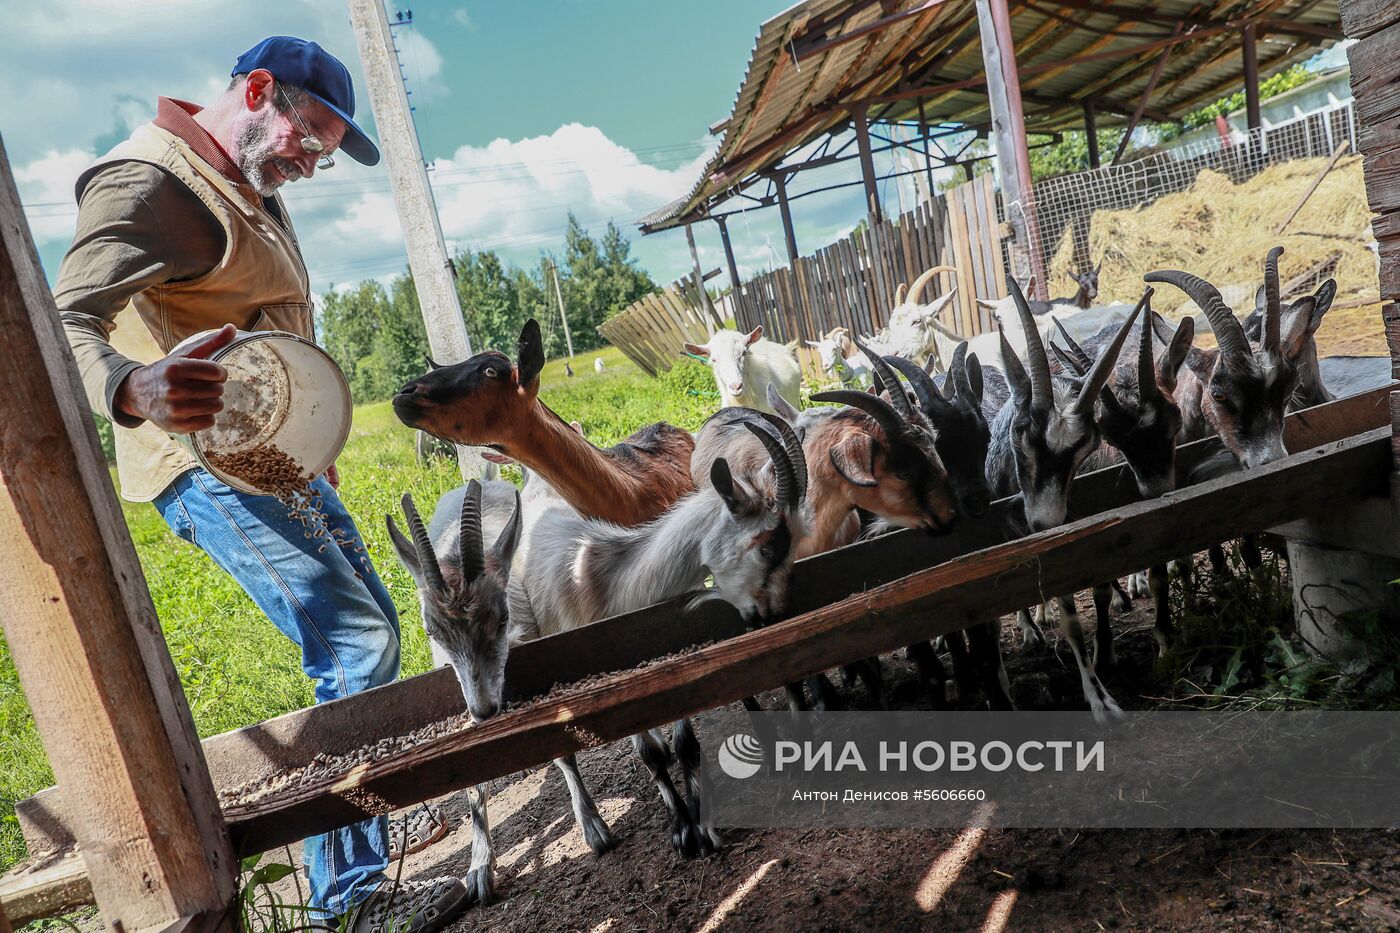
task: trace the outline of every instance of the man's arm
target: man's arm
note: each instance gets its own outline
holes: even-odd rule
[[[123,356],[111,346],[109,338],[116,316],[136,293],[162,283],[196,278],[210,271],[221,259],[225,243],[223,230],[205,205],[180,182],[153,165],[129,161],[105,168],[92,178],[83,193],[74,241],[63,261],[54,293],[67,339],[75,355],[88,399],[93,410],[124,427],[136,427],[145,419],[122,409],[116,398],[129,376],[142,365]]]

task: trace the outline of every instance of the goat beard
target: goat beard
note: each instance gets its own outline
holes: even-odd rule
[[[295,162],[273,155],[274,144],[270,141],[272,120],[276,118],[276,111],[269,106],[258,119],[247,122],[239,130],[234,139],[235,162],[253,189],[263,197],[271,197],[283,183],[298,180],[304,175]],[[283,180],[274,180],[269,171],[274,166],[283,176]]]

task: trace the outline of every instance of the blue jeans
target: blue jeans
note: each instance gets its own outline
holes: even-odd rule
[[[320,498],[322,518],[309,518],[304,526],[277,498],[240,493],[201,469],[193,469],[178,477],[154,502],[167,524],[180,537],[204,550],[241,585],[268,618],[302,649],[302,668],[314,681],[318,704],[394,681],[399,674],[400,650],[398,617],[390,596],[371,564],[356,527],[334,490],[322,476],[311,485]],[[339,916],[364,899],[385,877],[387,862],[387,818],[382,816],[305,840],[303,854],[313,906]],[[311,526],[320,524],[327,534],[306,536]]]

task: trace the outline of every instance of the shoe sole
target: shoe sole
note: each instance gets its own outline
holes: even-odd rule
[[[468,897],[466,888],[463,883],[458,899],[440,912],[437,918],[418,929],[415,933],[435,933],[453,922],[465,912],[468,906]]]
[[[450,832],[450,826],[445,815],[439,825],[437,831],[429,837],[421,840],[416,846],[410,846],[406,852],[390,853],[389,860],[391,864],[409,855],[415,854],[424,850],[444,838]]]

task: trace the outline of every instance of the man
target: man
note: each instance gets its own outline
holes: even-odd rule
[[[313,336],[309,279],[277,188],[332,166],[336,149],[366,165],[378,163],[379,151],[353,120],[354,92],[347,68],[314,42],[272,36],[238,58],[228,90],[207,108],[161,97],[156,118],[87,169],[77,181],[79,212],[75,240],[60,269],[54,295],[92,407],[115,423],[118,474],[125,499],[153,502],[175,533],[200,547],[237,580],[277,627],[299,646],[319,703],[393,681],[399,671],[399,622],[389,594],[361,549],[359,533],[334,491],[339,479],[333,467],[314,483],[330,531],[342,547],[322,548],[276,498],[242,494],[216,479],[168,436],[208,428],[222,407],[224,368],[206,358],[233,339],[235,330],[287,330],[309,339]],[[303,852],[313,906],[334,918],[349,916],[350,930],[436,930],[460,912],[468,897],[460,879],[438,878],[395,885],[386,879],[391,830],[383,817],[306,840]],[[440,812],[421,808],[393,834],[393,841],[426,844],[447,831]],[[192,334],[215,328],[219,331],[173,357],[169,350]]]

